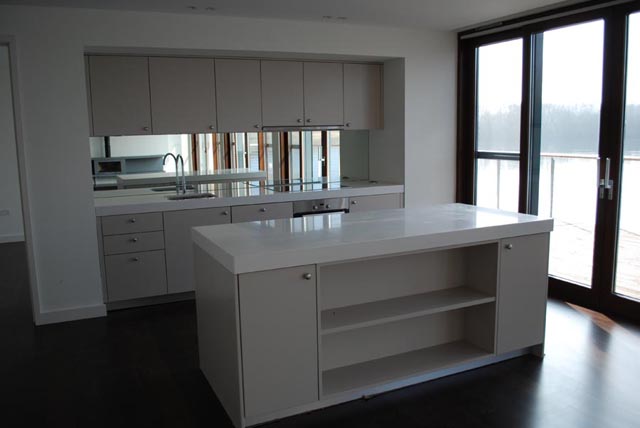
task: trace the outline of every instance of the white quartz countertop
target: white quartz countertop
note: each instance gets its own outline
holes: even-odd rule
[[[419,208],[385,210],[346,214],[335,214],[298,218],[202,227],[193,228],[192,235],[194,242],[231,272],[236,274],[311,264],[328,263],[354,259],[498,240],[503,238],[549,232],[553,229],[553,220],[539,217],[461,204],[448,204]]]
[[[103,216],[184,210],[189,209],[224,207],[230,206],[299,201],[316,199],[350,197],[396,193],[404,193],[404,185],[385,183],[372,183],[367,180],[348,181],[348,187],[329,190],[322,190],[298,192],[276,192],[268,188],[243,185],[239,183],[229,184],[228,188],[216,192],[216,197],[210,198],[186,200],[170,200],[166,198],[176,191],[155,192],[148,188],[126,189],[99,191],[94,191],[94,203],[96,216]]]
[[[266,172],[262,171],[243,168],[237,169],[225,169],[213,171],[195,171],[185,173],[185,181],[189,183],[192,182],[221,182],[251,180],[260,180],[266,178]],[[155,184],[170,183],[175,181],[175,173],[169,172],[157,172],[155,173],[146,173],[122,174],[116,176],[118,186],[126,186]]]

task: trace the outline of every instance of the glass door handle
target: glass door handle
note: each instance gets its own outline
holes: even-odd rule
[[[605,191],[607,191],[607,198],[612,201],[613,197],[613,189],[614,181],[610,177],[610,172],[611,160],[608,156],[605,160],[605,164],[604,177],[601,173],[601,160],[602,159],[598,158],[599,195],[599,199],[604,199],[605,195]]]

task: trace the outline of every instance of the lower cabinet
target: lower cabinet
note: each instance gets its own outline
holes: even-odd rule
[[[229,207],[198,209],[164,212],[164,229],[167,269],[166,269],[168,293],[180,293],[194,290],[194,276],[193,243],[191,236],[191,228],[199,226],[215,225],[229,223],[231,219]]]
[[[236,206],[232,207],[232,215],[233,223],[269,220],[293,217],[293,204],[290,202],[285,202],[283,203],[277,203],[250,205]]]
[[[499,354],[539,344],[544,343],[547,295],[548,273],[549,233],[511,238],[501,240],[498,304],[497,353]]]
[[[371,195],[367,196],[351,197],[350,200],[349,209],[351,213],[387,209],[395,209],[403,207],[403,194],[393,193],[395,194]]]
[[[163,250],[149,251],[105,256],[105,269],[109,302],[133,299],[166,294],[167,287],[164,249]]]
[[[318,378],[317,309],[315,265],[310,265],[239,275],[239,290],[242,357],[242,370],[244,382],[245,417],[249,418],[274,412],[317,401],[319,397]]]

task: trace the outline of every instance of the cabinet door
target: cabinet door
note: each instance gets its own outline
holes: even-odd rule
[[[167,293],[165,254],[163,250],[115,255],[105,256],[105,266],[108,300],[110,302],[162,295]]]
[[[501,240],[501,259],[498,302],[497,352],[499,354],[540,344],[544,342],[548,278],[549,233],[505,239]]]
[[[383,127],[382,84],[382,66],[378,65],[360,64],[344,64],[344,120],[346,129],[374,129]]]
[[[350,213],[387,209],[393,209],[402,208],[402,194],[386,194],[382,195],[375,195],[355,197],[351,197],[349,207]]]
[[[195,286],[194,272],[193,243],[190,230],[194,227],[229,223],[231,217],[228,207],[217,208],[200,209],[166,212],[164,214],[165,246],[166,250],[168,293],[174,293],[190,291],[194,290]]]
[[[136,135],[151,134],[151,120],[148,63],[148,57],[96,56],[91,56],[89,62],[93,128],[94,136],[127,135]]]
[[[304,65],[304,97],[305,125],[309,126],[328,125],[342,125],[344,120],[343,111],[343,65],[340,63],[326,63],[306,62]]]
[[[263,126],[303,126],[303,63],[291,61],[261,61],[262,101]]]
[[[154,134],[202,133],[215,131],[216,127],[214,59],[190,58],[173,58],[151,57],[149,61],[151,108]]]
[[[223,132],[256,132],[261,130],[262,122],[260,69],[260,61],[255,60],[216,59],[216,87],[218,122],[218,131]]]
[[[313,402],[319,399],[318,392],[317,316],[315,265],[297,267],[245,274],[239,275],[239,290],[245,409],[245,416],[249,417],[266,414]]]

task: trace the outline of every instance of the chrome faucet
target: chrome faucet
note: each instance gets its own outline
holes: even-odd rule
[[[176,179],[176,194],[186,193],[186,183],[184,167],[184,162],[183,157],[179,154],[177,156],[171,153],[168,153],[164,155],[163,161],[163,165],[165,165],[166,160],[168,157],[172,157],[175,163]],[[178,165],[179,160],[182,168],[182,180],[180,180]]]

